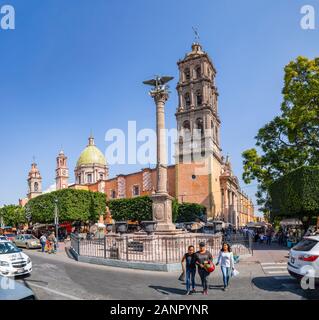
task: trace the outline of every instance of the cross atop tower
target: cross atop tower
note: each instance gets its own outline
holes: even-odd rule
[[[196,42],[194,43],[199,43],[200,37],[198,30],[199,29],[193,26],[192,28],[194,32],[195,36],[194,41]]]

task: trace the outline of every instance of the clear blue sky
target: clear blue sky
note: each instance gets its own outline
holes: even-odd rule
[[[127,120],[137,120],[138,128],[153,128],[155,124],[154,106],[141,81],[157,73],[175,75],[174,89],[178,76],[176,61],[189,51],[193,39],[192,26],[197,26],[200,31],[202,45],[210,55],[218,71],[217,83],[220,95],[219,109],[222,122],[221,137],[223,152],[230,155],[235,173],[240,177],[242,173],[242,151],[254,146],[254,137],[258,129],[279,112],[283,82],[283,66],[300,54],[312,58],[319,55],[319,0],[229,0],[225,1],[209,0],[194,1],[188,0],[163,0],[159,1],[139,0],[66,0],[0,0],[0,5],[13,4],[16,10],[16,31],[0,31],[1,68],[0,97],[1,123],[0,130],[1,138],[0,205],[15,203],[27,193],[26,178],[34,155],[42,173],[44,189],[54,183],[56,155],[62,146],[68,157],[72,180],[74,167],[79,154],[85,146],[91,129],[94,133],[97,145],[104,151],[106,147],[104,140],[105,132],[111,128],[127,128]],[[317,30],[305,31],[300,28],[300,7],[306,4],[314,4],[317,15]],[[174,113],[177,105],[177,96],[174,90],[167,105],[167,128],[175,127]],[[111,176],[136,170],[139,166],[111,166]],[[243,189],[253,197],[255,186],[246,186],[242,183]]]

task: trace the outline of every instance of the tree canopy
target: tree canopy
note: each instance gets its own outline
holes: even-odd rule
[[[303,57],[299,57],[294,61],[290,62],[285,68],[284,87],[282,91],[283,97],[283,101],[281,105],[281,113],[259,130],[256,138],[256,147],[243,152],[243,164],[244,168],[243,179],[246,183],[250,183],[254,180],[258,181],[257,201],[263,211],[267,213],[270,209],[269,187],[274,181],[286,174],[302,166],[315,166],[319,165],[319,57],[312,60]]]
[[[8,226],[17,227],[21,224],[23,224],[27,222],[26,216],[25,215],[25,211],[23,207],[15,205],[7,205],[1,208],[0,209],[0,216],[5,226]]]
[[[104,193],[94,192],[84,190],[66,189],[61,190],[41,195],[29,201],[26,206],[27,215],[30,215],[33,223],[39,222],[40,223],[53,223],[54,219],[55,202],[57,199],[57,204],[60,222],[73,221],[97,221],[101,213],[105,213],[106,201],[106,196]]]

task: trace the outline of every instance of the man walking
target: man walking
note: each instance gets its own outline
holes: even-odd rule
[[[40,238],[40,242],[42,250],[42,254],[45,250],[45,248],[47,239],[45,235],[46,234],[42,234],[42,236]]]

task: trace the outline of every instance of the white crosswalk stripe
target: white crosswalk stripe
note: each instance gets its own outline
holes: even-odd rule
[[[278,263],[275,262],[271,263],[261,263],[261,266],[263,270],[266,275],[281,275],[279,274],[285,275],[289,274],[287,270],[287,263]]]

